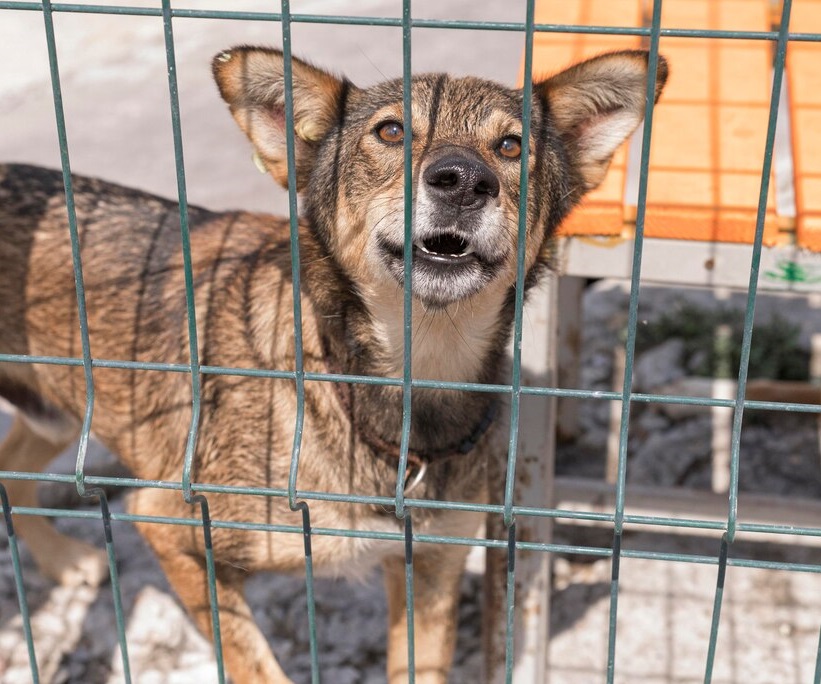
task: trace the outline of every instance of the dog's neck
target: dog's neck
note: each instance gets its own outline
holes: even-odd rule
[[[451,305],[444,309],[427,309],[417,301],[412,304],[411,366],[413,378],[454,382],[479,382],[486,376],[488,355],[499,342],[499,333],[506,294],[501,288],[491,288],[473,299]],[[402,377],[404,362],[404,316],[403,293],[397,286],[361,292],[363,303],[372,320],[379,352],[375,360],[378,374]]]
[[[373,284],[356,284],[344,272],[320,239],[312,231],[305,231],[302,236],[305,254],[303,273],[306,288],[311,291],[317,312],[320,335],[330,342],[326,351],[334,357],[332,362],[341,372],[402,378],[404,366],[404,296],[402,287],[392,282]],[[442,309],[425,308],[421,302],[414,300],[412,306],[411,367],[413,378],[449,382],[492,382],[496,374],[490,362],[500,356],[506,343],[512,319],[511,289],[499,283],[490,285],[477,295]]]
[[[375,376],[403,377],[403,301],[401,288],[386,289],[378,292],[366,292],[354,286],[326,254],[316,253],[318,258],[306,259],[305,286],[316,291],[315,298],[326,367],[329,372]],[[511,317],[512,306],[509,292],[488,290],[483,295],[481,302],[465,302],[449,311],[427,312],[419,305],[415,306],[412,346],[412,375],[416,379],[487,383],[496,381],[501,368]],[[495,397],[489,393],[415,388],[412,395],[411,448],[421,453],[436,451],[459,444],[472,435],[488,414]],[[389,443],[397,442],[401,430],[402,408],[402,387],[356,383],[350,386],[349,404],[351,416],[358,429]]]

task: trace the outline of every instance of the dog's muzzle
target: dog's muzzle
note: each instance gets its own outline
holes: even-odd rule
[[[504,249],[502,215],[498,206],[501,189],[500,179],[474,150],[453,145],[434,150],[421,171],[414,214],[413,237],[413,293],[431,307],[441,307],[476,293],[493,278],[501,267],[507,253]],[[400,224],[395,224],[392,231],[377,233],[388,269],[400,284],[404,281],[404,249],[401,241]]]

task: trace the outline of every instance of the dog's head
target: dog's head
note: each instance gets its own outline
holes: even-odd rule
[[[523,93],[485,80],[433,74],[414,77],[412,82],[413,254],[412,287],[414,296],[427,307],[442,307],[469,298],[494,285],[507,290],[515,283],[522,135]],[[403,279],[404,193],[403,83],[397,79],[364,90],[294,58],[292,66],[296,182],[312,227],[354,282],[363,289],[401,287]],[[530,141],[526,268],[532,269],[552,232],[574,204],[602,181],[615,151],[641,122],[645,108],[648,56],[644,50],[602,54],[534,85]],[[278,50],[242,47],[219,53],[213,63],[216,82],[237,123],[253,142],[258,159],[278,182],[287,186],[284,59]],[[659,96],[667,75],[666,62],[660,57],[655,96]]]

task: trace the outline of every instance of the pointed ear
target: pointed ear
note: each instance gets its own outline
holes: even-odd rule
[[[618,148],[636,129],[644,117],[648,70],[648,51],[636,50],[603,54],[574,66],[533,87],[547,98],[550,116],[569,149],[571,161],[576,167],[583,182],[583,193],[591,190],[600,184],[604,178],[613,155]],[[667,60],[659,56],[654,99],[659,97],[668,76]]]
[[[249,47],[237,47],[219,53],[212,62],[214,78],[235,120],[254,145],[256,162],[272,175],[281,185],[287,187],[284,64],[284,56],[279,50]],[[294,131],[297,189],[305,188],[321,140],[328,134],[337,119],[345,86],[345,82],[294,57],[292,64]]]

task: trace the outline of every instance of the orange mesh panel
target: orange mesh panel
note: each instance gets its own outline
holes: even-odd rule
[[[562,224],[561,234],[620,235],[623,225],[623,202],[627,157],[625,145],[617,151],[604,183],[586,197],[584,203]],[[535,33],[533,48],[533,63],[534,83],[539,81],[581,60],[609,51],[640,47],[640,38],[636,36],[622,36],[557,33]],[[641,0],[542,0],[537,2],[535,10],[536,24],[565,24],[569,25],[637,27],[642,25]]]
[[[729,242],[752,242],[754,234],[771,90],[771,46],[765,41],[721,40],[703,38],[663,38],[659,50],[670,60],[671,74],[660,106],[655,111],[650,167],[645,235],[653,237]],[[664,0],[661,24],[666,27],[701,29],[765,30],[770,28],[770,0]],[[775,183],[771,182],[765,225],[764,244],[776,244],[779,238],[774,199]]]
[[[660,51],[670,60],[671,74],[660,105],[655,111],[653,138],[651,149],[645,234],[650,237],[750,243],[754,235],[771,85],[771,49],[769,42],[683,38],[662,38]],[[662,22],[663,27],[706,29],[762,30],[770,29],[770,0],[664,0]],[[617,152],[607,178],[562,225],[562,235],[621,235],[630,229],[623,224],[635,218],[635,207],[625,205],[626,145]],[[536,23],[620,26],[642,26],[641,0],[541,0],[536,7]],[[642,43],[638,37],[542,33],[534,36],[534,68],[535,80],[586,57],[609,50],[637,47]],[[771,182],[763,243],[776,244],[779,238],[774,199],[775,184]]]

